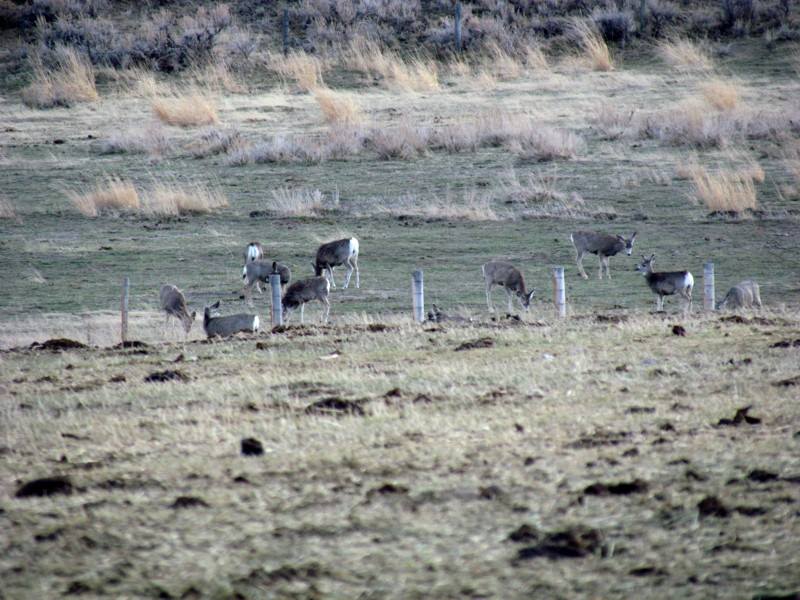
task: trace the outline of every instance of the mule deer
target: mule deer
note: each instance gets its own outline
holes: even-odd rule
[[[512,298],[515,294],[525,312],[529,309],[535,290],[526,291],[524,278],[521,272],[508,262],[500,261],[490,261],[482,266],[482,272],[485,280],[487,305],[490,312],[495,312],[491,300],[491,290],[494,285],[502,286],[506,291],[508,302],[508,310],[509,314],[513,311]]]
[[[694,279],[690,271],[654,272],[652,267],[655,257],[654,253],[648,258],[642,255],[642,262],[636,267],[636,271],[643,273],[647,283],[653,293],[657,295],[656,306],[657,311],[663,311],[664,296],[677,294],[684,298],[687,302],[685,309],[686,314],[691,311],[692,298],[691,294],[694,284]]]
[[[300,322],[304,324],[304,308],[305,304],[311,301],[316,300],[323,304],[323,315],[322,319],[323,323],[327,322],[330,310],[329,294],[330,290],[330,281],[324,276],[317,276],[310,278],[298,281],[292,284],[287,288],[282,300],[282,308],[284,316],[288,321],[289,313],[299,307],[300,309]]]
[[[359,243],[356,238],[346,238],[326,243],[320,246],[317,251],[315,260],[313,264],[315,276],[320,277],[327,269],[332,286],[336,287],[333,270],[336,266],[345,265],[347,269],[344,288],[348,288],[353,271],[356,275],[356,287],[360,288],[360,281],[358,265]]]
[[[245,264],[262,259],[264,254],[263,246],[257,242],[251,242],[247,247],[244,254],[244,258]]]
[[[257,260],[252,262],[248,262],[243,268],[243,278],[244,282],[243,293],[248,304],[251,304],[252,289],[255,285],[257,292],[262,293],[260,283],[269,283],[269,276],[277,272],[280,276],[282,290],[291,280],[291,270],[286,266],[273,261],[270,265],[269,261]]]
[[[754,307],[762,308],[762,302],[760,296],[760,287],[754,280],[746,280],[737,284],[730,289],[722,300],[717,303],[716,308],[718,310],[725,308],[735,309],[742,308],[749,309]]]
[[[165,328],[171,315],[182,323],[186,336],[190,331],[196,315],[195,311],[189,314],[185,298],[181,291],[176,286],[169,284],[164,284],[160,290],[160,302],[162,310],[165,312]]]
[[[630,257],[637,232],[633,233],[629,240],[619,235],[611,235],[588,231],[576,231],[571,234],[570,238],[576,250],[576,262],[580,275],[585,279],[589,279],[582,265],[583,256],[588,252],[599,256],[599,278],[602,279],[604,266],[608,278],[611,279],[609,265],[609,258],[623,251]]]
[[[217,301],[215,304],[205,307],[203,326],[208,339],[215,336],[226,337],[239,332],[245,332],[254,333],[258,331],[260,324],[258,315],[244,314],[244,313],[225,316],[212,316],[211,311],[219,308],[221,302]]]

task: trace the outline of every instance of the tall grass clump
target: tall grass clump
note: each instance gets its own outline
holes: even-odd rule
[[[84,192],[69,190],[67,194],[75,208],[83,215],[89,217],[96,217],[103,213],[137,213],[141,207],[141,202],[138,192],[132,182],[113,175],[106,177],[95,184],[94,188]]]
[[[287,57],[274,53],[269,55],[268,59],[269,67],[285,79],[292,80],[301,91],[308,92],[325,85],[323,79],[324,63],[318,58],[301,51],[289,53]]]
[[[739,213],[748,209],[755,209],[757,205],[757,196],[754,181],[751,173],[745,170],[722,169],[716,172],[710,172],[702,166],[696,166],[691,169],[692,192],[695,199],[704,203],[708,210]]]
[[[334,193],[329,200],[319,189],[303,189],[279,188],[271,191],[271,199],[268,205],[268,210],[272,213],[282,216],[317,216],[321,211],[338,208],[339,202],[338,192]]]
[[[704,98],[711,106],[720,111],[731,111],[738,105],[740,96],[738,87],[732,82],[719,79],[713,79],[701,85],[701,90]]]
[[[608,47],[599,33],[589,22],[577,20],[573,22],[572,29],[574,35],[592,69],[598,71],[611,71],[614,67],[612,59]]]
[[[94,70],[89,60],[74,49],[61,46],[53,53],[54,63],[50,66],[45,66],[40,57],[36,54],[32,59],[33,80],[22,91],[22,100],[29,107],[43,109],[61,106],[68,107],[78,102],[92,102],[98,100],[99,96],[96,88]]]
[[[157,96],[152,100],[152,109],[157,118],[166,124],[181,127],[191,127],[215,124],[219,122],[215,104],[210,96],[198,88],[183,90],[174,90],[168,94]]]
[[[435,62],[418,56],[407,62],[397,54],[382,47],[378,42],[362,37],[355,37],[342,52],[345,66],[356,71],[375,77],[385,87],[401,91],[412,92],[434,91],[439,88],[438,71]]]
[[[660,57],[666,64],[675,69],[682,71],[711,71],[714,67],[713,61],[708,53],[699,45],[687,39],[679,38],[680,39],[662,41],[657,47],[657,52]]]
[[[583,147],[584,142],[578,135],[564,129],[557,129],[545,126],[539,126],[532,129],[510,140],[508,144],[510,150],[520,159],[540,162],[556,160],[567,160],[574,159]]]
[[[361,121],[363,117],[360,109],[351,96],[332,91],[328,88],[315,88],[312,93],[323,114],[324,119],[327,123],[352,125]]]

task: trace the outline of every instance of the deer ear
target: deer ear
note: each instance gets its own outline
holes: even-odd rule
[[[616,238],[621,241],[623,242],[627,242],[626,241],[624,237],[625,236],[620,235],[616,235]]]
[[[191,316],[193,321],[194,319],[195,321],[196,315],[196,311],[193,311]]]
[[[655,256],[654,252],[653,255],[652,253],[649,259],[651,261],[653,261],[655,257]]]
[[[631,237],[630,240],[632,242],[634,241],[637,235],[637,232],[634,232]]]
[[[218,309],[220,305],[220,301],[218,299],[218,301],[210,306],[210,308],[214,309]]]

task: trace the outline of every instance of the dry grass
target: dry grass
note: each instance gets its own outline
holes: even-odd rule
[[[219,122],[216,106],[214,101],[209,93],[196,87],[183,90],[174,90],[170,93],[153,98],[152,107],[154,114],[163,122],[170,125],[182,127],[192,127],[215,124]]]
[[[105,214],[113,214],[127,213],[172,216],[184,214],[198,214],[210,212],[228,205],[228,201],[222,192],[202,184],[183,185],[173,182],[155,182],[140,195],[132,182],[116,176],[108,176],[96,183],[94,189],[87,192],[68,191],[68,196],[79,212],[88,217],[95,217]]]
[[[33,79],[29,85],[22,90],[22,100],[28,106],[42,109],[60,106],[68,107],[78,102],[92,102],[98,100],[99,96],[96,88],[94,70],[88,59],[73,48],[59,47],[54,54],[56,61],[52,68],[45,67],[38,55],[34,55],[32,62]]]
[[[323,114],[324,120],[328,123],[339,125],[353,125],[359,123],[363,120],[363,116],[359,107],[351,95],[333,91],[327,88],[317,88],[312,91],[315,100],[319,106]]]
[[[609,71],[613,70],[614,66],[608,47],[599,32],[589,22],[577,20],[573,22],[572,27],[573,34],[576,38],[583,51],[586,60],[593,70],[600,71]]]
[[[721,169],[716,172],[710,172],[700,165],[692,167],[690,172],[694,198],[704,203],[708,210],[739,213],[747,209],[755,209],[757,205],[757,196],[754,181],[751,171],[745,170],[739,170]]]
[[[131,153],[142,153],[154,158],[160,158],[168,154],[171,146],[163,128],[159,123],[155,122],[121,131],[116,131],[100,144],[100,152],[104,154]]]
[[[75,208],[83,215],[89,217],[96,217],[103,213],[137,213],[141,207],[141,202],[138,192],[132,182],[117,176],[110,175],[95,184],[94,188],[86,192],[80,192],[73,190],[68,191],[67,194]]]
[[[435,62],[421,57],[414,57],[410,61],[406,61],[395,53],[382,47],[378,42],[362,37],[355,37],[342,52],[343,63],[349,68],[377,78],[385,88],[406,92],[436,91],[439,87],[438,70]]]
[[[281,54],[273,53],[268,56],[269,67],[286,79],[292,80],[301,91],[309,92],[324,85],[323,76],[325,65],[321,59],[303,52],[291,52],[285,57]]]
[[[608,207],[589,205],[578,193],[574,192],[568,194],[560,190],[561,184],[558,169],[554,168],[547,172],[529,173],[521,179],[512,168],[501,180],[499,188],[500,198],[511,204],[514,208],[514,212],[519,216],[531,218],[579,218],[594,215],[601,213],[605,215],[614,214],[614,210]]]
[[[712,106],[716,109],[722,111],[730,111],[736,108],[739,102],[740,95],[738,86],[734,82],[718,79],[714,79],[701,85],[701,89],[704,99]]]
[[[657,48],[657,53],[666,64],[675,69],[682,71],[711,71],[714,67],[713,61],[707,51],[699,45],[687,39],[680,38],[673,40],[666,40],[660,43]]]
[[[13,204],[11,202],[6,196],[0,193],[0,219],[17,219],[17,214]]]
[[[369,133],[368,147],[375,151],[379,159],[384,160],[402,159],[410,160],[426,152],[430,142],[431,133],[427,127],[418,125],[407,119],[392,128],[376,128]]]
[[[530,129],[511,139],[508,145],[509,149],[520,159],[539,162],[557,160],[565,160],[574,159],[584,146],[583,140],[576,134],[564,129],[558,129],[546,126],[538,126]]]
[[[375,198],[371,199],[368,206],[354,212],[360,216],[375,215],[385,215],[422,218],[430,220],[459,221],[497,221],[501,219],[494,206],[494,200],[491,194],[471,188],[463,191],[459,197],[448,188],[443,196],[435,196],[426,198],[416,194],[406,194],[398,198]]]
[[[334,193],[329,200],[319,189],[308,189],[288,188],[284,187],[272,190],[270,200],[267,206],[269,212],[281,216],[301,217],[316,216],[326,209],[330,210],[337,208],[339,203],[338,192]]]
[[[221,58],[209,63],[202,67],[195,67],[191,73],[191,77],[196,81],[198,86],[209,89],[218,94],[224,92],[232,94],[246,94],[248,90],[247,86],[243,80],[236,74],[231,69],[228,63]]]

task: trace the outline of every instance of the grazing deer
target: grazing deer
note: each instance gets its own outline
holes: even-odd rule
[[[495,312],[491,300],[491,288],[495,285],[502,286],[506,291],[508,302],[508,313],[513,312],[512,298],[515,294],[525,311],[529,311],[530,303],[536,290],[526,291],[524,278],[521,272],[508,262],[500,261],[490,261],[482,266],[482,272],[485,280],[487,305],[490,312]]]
[[[762,302],[760,296],[760,287],[754,280],[746,280],[737,284],[730,289],[722,300],[717,303],[716,308],[718,310],[725,308],[735,309],[742,308],[749,309],[754,307],[762,308]]]
[[[360,288],[360,281],[358,265],[359,243],[356,238],[346,238],[327,243],[320,246],[317,251],[315,260],[313,264],[315,276],[320,277],[327,269],[332,286],[336,287],[333,270],[336,266],[345,265],[347,269],[344,286],[344,289],[348,287],[353,271],[356,273],[356,287]]]
[[[282,300],[282,308],[284,316],[287,321],[291,311],[299,307],[300,309],[300,322],[304,324],[304,308],[305,304],[316,299],[324,305],[322,321],[327,322],[330,310],[329,294],[330,290],[330,281],[324,276],[318,276],[310,278],[298,281],[292,284],[287,288]]]
[[[260,324],[258,315],[244,314],[245,313],[225,316],[212,316],[211,311],[219,308],[220,302],[218,301],[209,307],[205,307],[203,326],[208,339],[215,336],[226,337],[239,332],[247,332],[254,333],[258,331]]]
[[[271,274],[278,273],[280,276],[282,291],[291,280],[291,271],[287,266],[274,262],[270,263],[263,260],[256,260],[258,261],[248,262],[243,268],[243,278],[244,282],[243,293],[248,304],[251,304],[252,288],[255,286],[258,292],[262,293],[260,283],[269,283],[269,278]]]
[[[588,252],[599,256],[599,278],[602,279],[604,266],[608,278],[611,279],[609,264],[609,258],[623,251],[630,257],[637,232],[633,233],[629,240],[619,235],[614,236],[606,234],[587,231],[576,231],[571,234],[570,238],[576,250],[576,262],[580,275],[585,279],[589,279],[582,265],[583,256]]]
[[[642,262],[636,267],[636,271],[643,273],[647,283],[653,293],[657,295],[656,306],[656,311],[663,311],[664,296],[678,294],[688,302],[685,309],[686,314],[691,311],[692,291],[694,284],[694,279],[690,271],[654,272],[652,267],[655,257],[654,253],[648,258],[642,255]]]
[[[169,284],[164,284],[160,290],[160,302],[162,310],[165,312],[165,328],[171,316],[181,321],[186,335],[190,332],[192,325],[196,316],[195,312],[189,314],[185,298],[181,291],[176,286]]]
[[[245,264],[262,259],[264,254],[263,246],[257,242],[251,242],[247,247],[244,254],[244,258]]]

